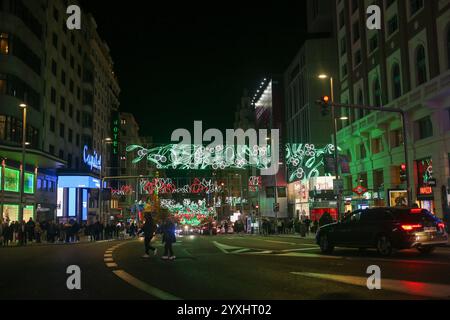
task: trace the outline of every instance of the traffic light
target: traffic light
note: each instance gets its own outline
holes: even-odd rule
[[[405,165],[404,163],[400,165],[400,180],[401,182],[405,182],[407,179],[407,168],[406,163]]]
[[[328,116],[330,111],[330,97],[328,96],[324,96],[319,100],[316,102],[321,106],[322,110],[321,109],[322,116]]]

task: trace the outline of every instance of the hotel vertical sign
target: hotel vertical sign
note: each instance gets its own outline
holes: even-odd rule
[[[120,127],[121,125],[120,116],[119,112],[115,112],[112,114],[111,135],[112,140],[111,151],[111,159],[112,167],[115,168],[111,171],[118,171],[115,173],[118,173],[119,166],[120,162],[119,163],[120,155],[120,131],[121,133]]]

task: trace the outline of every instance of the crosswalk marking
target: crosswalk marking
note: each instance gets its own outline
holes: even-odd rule
[[[381,279],[381,284],[382,290],[394,291],[411,295],[433,298],[446,299],[450,298],[450,285],[437,284],[411,281],[388,279]],[[367,287],[367,278],[363,277],[352,276],[332,274],[308,273],[306,272],[291,272],[291,274],[306,277],[326,280],[363,287]]]

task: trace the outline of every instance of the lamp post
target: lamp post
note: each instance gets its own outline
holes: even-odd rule
[[[22,103],[18,106],[22,109],[23,113],[23,117],[22,140],[22,161],[21,174],[19,187],[20,189],[20,199],[19,214],[18,219],[20,224],[23,220],[24,214],[24,191],[25,173],[26,167],[25,163],[26,147],[26,133],[27,111],[27,105],[24,103]]]
[[[104,159],[103,155],[101,155],[101,159],[102,161],[100,171],[100,179],[99,206],[99,218],[102,219],[103,211],[103,199],[102,199],[104,179],[103,171],[104,167],[103,165],[104,161]],[[102,139],[102,146],[104,142],[107,144],[112,142],[112,139],[110,138],[105,138],[107,139]]]
[[[329,76],[325,74],[322,74],[317,77],[322,80],[329,79],[330,83],[331,101],[331,110],[333,122],[333,132],[334,154],[335,162],[334,160],[335,170],[335,175],[336,183],[339,179],[339,171],[338,154],[337,131],[337,125],[336,110],[334,104],[334,88],[333,77],[329,77]],[[341,196],[340,192],[338,192],[337,199],[337,216],[339,220],[340,218],[340,214]],[[344,118],[340,119],[344,120]]]

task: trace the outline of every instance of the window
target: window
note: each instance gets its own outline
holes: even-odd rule
[[[67,58],[67,49],[65,45],[63,45],[62,48],[62,56],[64,59],[65,61]]]
[[[362,90],[359,90],[358,99],[358,104],[360,105],[364,105],[364,98]],[[357,112],[358,114],[358,119],[360,119],[364,117],[364,110],[362,109],[357,109],[359,110],[355,110],[355,116]]]
[[[403,133],[401,129],[399,129],[391,131],[391,148],[394,148],[399,147],[403,145]]]
[[[63,138],[65,137],[65,125],[62,123],[60,123],[60,137]]]
[[[357,66],[362,62],[362,58],[361,51],[362,50],[358,49],[355,54],[355,66]]]
[[[52,60],[52,64],[51,69],[52,69],[52,73],[56,78],[57,74],[57,64],[55,60]]]
[[[417,85],[421,85],[427,81],[427,68],[426,61],[425,50],[424,46],[420,45],[416,50],[416,57],[415,62],[416,60],[417,76]]]
[[[72,129],[69,129],[68,132],[68,142],[71,143],[73,142],[73,133]]]
[[[53,33],[52,40],[53,45],[57,50],[58,48],[58,38],[57,34]]]
[[[61,111],[65,112],[66,105],[66,101],[64,97],[61,97],[60,102],[60,107]]]
[[[60,159],[64,159],[64,151],[63,150],[59,150],[59,157]]]
[[[9,54],[9,35],[6,33],[0,33],[0,54],[6,55]]]
[[[53,16],[56,22],[58,22],[59,18],[59,13],[57,9],[55,8],[53,8]]]
[[[372,154],[377,154],[383,152],[383,146],[382,139],[380,138],[375,138],[377,139],[372,139]]]
[[[69,104],[69,117],[72,118],[73,118],[73,114],[74,108],[72,104]]]
[[[63,70],[61,73],[61,81],[63,85],[66,85],[66,74]]]
[[[366,150],[363,142],[361,145],[360,143],[360,158],[361,160],[366,158],[367,157]]]
[[[71,54],[70,59],[70,65],[73,70],[74,70],[75,66],[75,63],[74,58]]]
[[[369,48],[370,52],[371,52],[375,51],[378,47],[378,36],[379,35],[375,34],[370,38],[369,43]]]
[[[50,117],[50,128],[51,132],[55,132],[55,117],[51,116]]]
[[[72,154],[68,154],[67,160],[68,164],[68,168],[72,168]]]
[[[392,92],[394,100],[395,99],[399,98],[402,94],[401,79],[400,69],[399,64],[395,63],[392,68],[392,83],[393,87]]]
[[[352,0],[352,13],[355,13],[358,8],[358,0]]]
[[[76,146],[79,147],[80,145],[80,135],[78,134],[76,134]]]
[[[56,95],[56,89],[52,88],[51,89],[51,102],[56,105],[56,98],[57,100]]]
[[[353,25],[353,41],[354,43],[358,41],[360,38],[359,21],[356,21]]]
[[[421,9],[423,8],[424,4],[423,0],[410,0],[410,13],[412,17],[415,13],[416,13]]]
[[[339,26],[341,30],[345,25],[345,18],[344,11],[342,10],[339,15]]]
[[[55,146],[51,145],[49,145],[49,153],[53,155],[55,154]]]
[[[81,114],[79,110],[77,110],[76,113],[76,122],[79,124],[81,120]]]
[[[389,18],[388,25],[388,36],[391,35],[398,30],[398,20],[397,15],[394,15],[390,20]]]
[[[346,54],[347,50],[346,49],[346,37],[343,37],[340,42],[341,42],[341,52],[340,50],[341,55],[342,55]]]
[[[74,93],[74,82],[71,78],[70,83],[69,89],[72,94]]]
[[[417,121],[416,124],[418,131],[418,140],[428,138],[433,136],[433,127],[430,115]]]
[[[378,77],[376,77],[373,82],[373,89],[374,105],[381,107],[383,103],[382,100],[381,90],[380,83]]]
[[[347,77],[348,73],[347,65],[346,63],[342,65],[342,72],[341,70],[342,74],[342,78],[343,78]]]
[[[1,74],[0,75],[0,94],[5,94],[7,91],[7,85],[6,76],[5,76]]]

